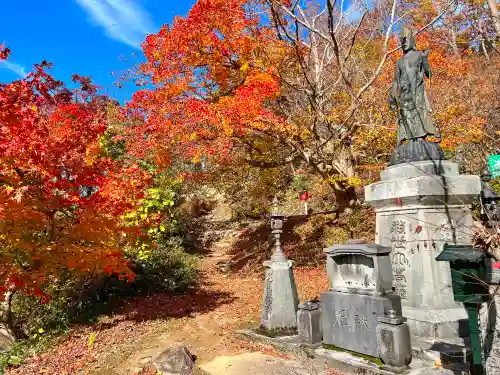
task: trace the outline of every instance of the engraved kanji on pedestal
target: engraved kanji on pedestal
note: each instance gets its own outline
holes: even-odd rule
[[[323,343],[364,354],[375,356],[379,355],[377,343],[376,328],[378,324],[377,317],[386,315],[389,311],[394,310],[401,314],[401,300],[399,296],[393,293],[392,286],[393,279],[390,258],[391,248],[377,245],[351,241],[342,245],[335,245],[325,250],[327,257],[327,271],[330,283],[330,290],[320,295],[322,311]]]
[[[274,252],[270,260],[264,262],[265,272],[264,294],[261,312],[261,326],[268,330],[291,329],[297,329],[297,323],[298,297],[293,272],[293,261],[288,260],[282,249],[281,244],[280,237],[283,231],[284,215],[278,211],[278,202],[276,196],[273,202],[273,210],[271,216],[271,224],[272,232],[276,240]]]

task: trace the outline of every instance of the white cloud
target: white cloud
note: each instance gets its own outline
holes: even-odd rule
[[[150,14],[133,0],[75,0],[80,7],[86,12],[89,17],[91,22],[102,27],[109,38],[119,41],[136,49],[140,49],[140,45],[146,35],[153,32],[156,29],[154,25]]]
[[[5,60],[0,60],[0,68],[8,69],[16,74],[20,77],[23,78],[27,76],[27,73],[25,69],[22,65]]]

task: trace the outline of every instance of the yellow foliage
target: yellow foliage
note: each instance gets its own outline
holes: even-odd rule
[[[356,176],[350,177],[341,176],[337,175],[329,176],[326,180],[327,183],[333,184],[337,182],[341,182],[349,186],[357,187],[362,185],[362,181],[360,177]]]
[[[307,140],[310,136],[311,133],[310,132],[308,129],[304,129],[301,134],[300,137],[303,140]]]
[[[250,64],[249,66],[249,62],[246,62],[241,66],[240,70],[244,73],[246,73],[248,71]]]

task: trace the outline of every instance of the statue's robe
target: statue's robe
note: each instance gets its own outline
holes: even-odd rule
[[[391,95],[396,101],[398,108],[398,144],[405,140],[410,140],[420,138],[425,138],[430,135],[441,137],[431,117],[431,107],[426,93],[424,81],[424,76],[431,78],[431,73],[427,53],[417,50],[411,50],[398,60],[395,72]]]

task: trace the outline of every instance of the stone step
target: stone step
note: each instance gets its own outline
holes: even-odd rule
[[[435,363],[437,361],[444,365],[451,364],[466,364],[472,360],[470,345],[466,344],[457,340],[454,343],[452,339],[445,342],[428,342],[421,339],[414,339],[412,342],[412,353],[413,357],[426,361]]]

